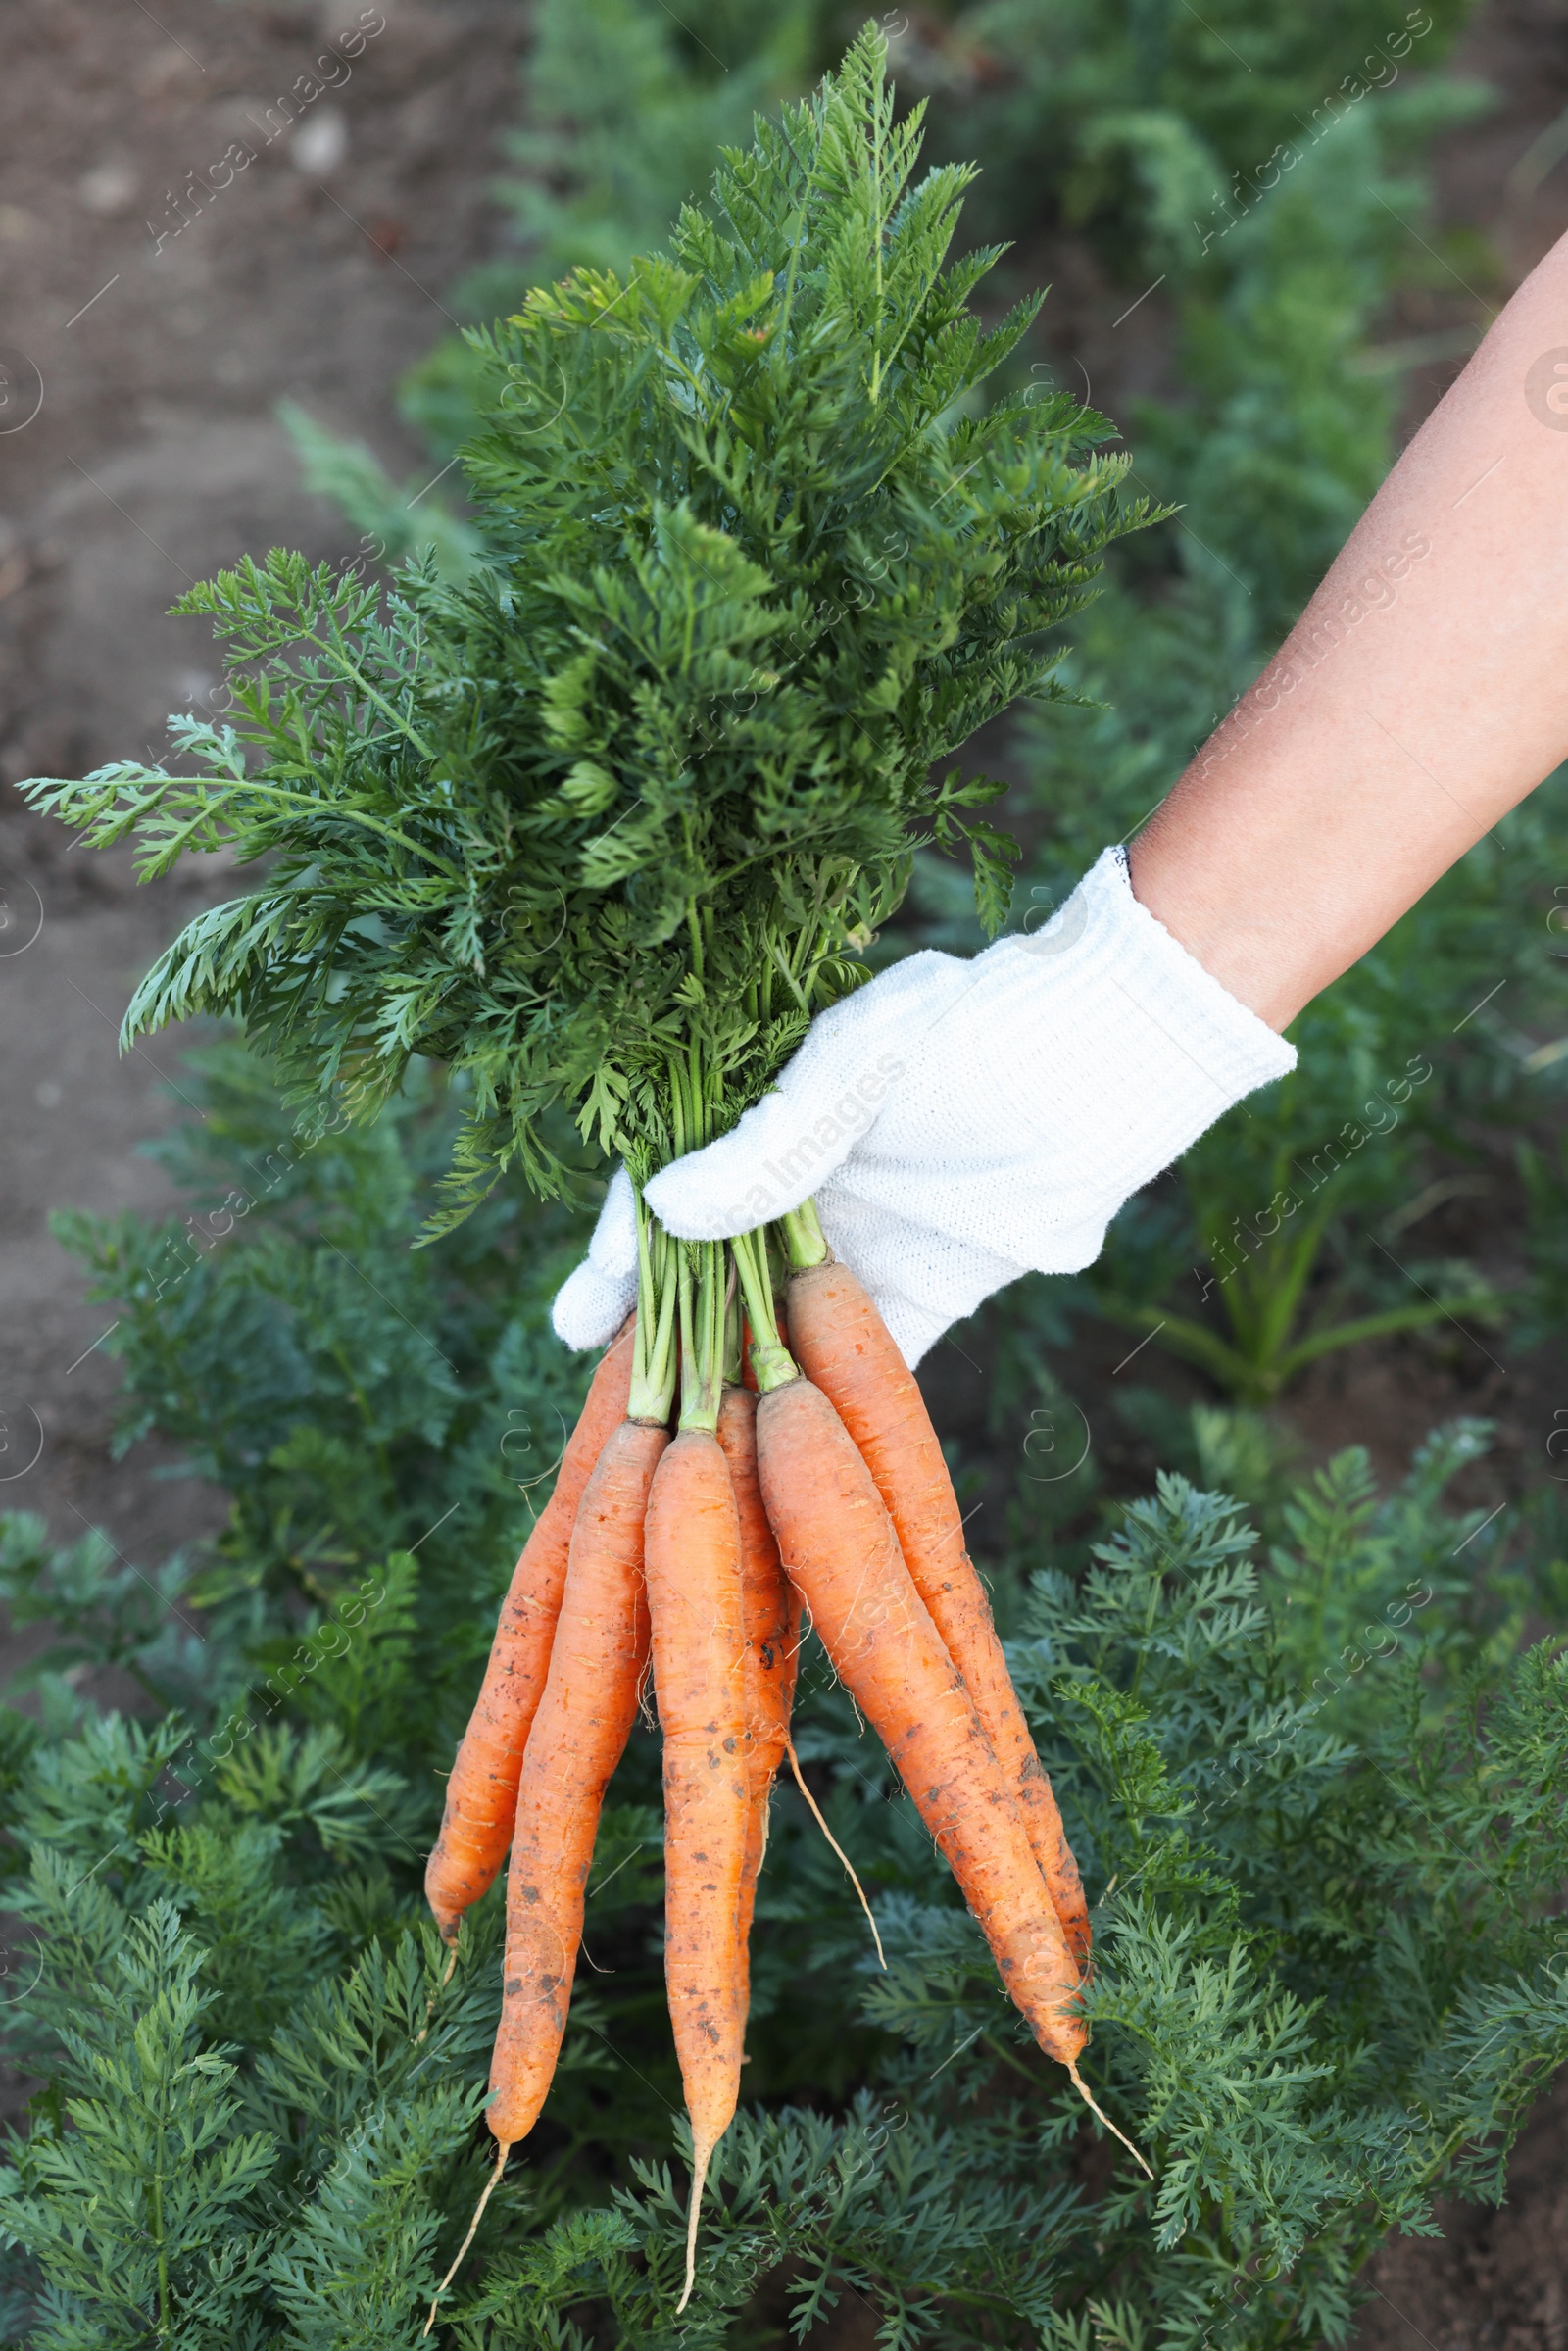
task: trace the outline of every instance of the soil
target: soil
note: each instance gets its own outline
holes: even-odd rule
[[[0,167],[0,271],[7,406],[0,406],[0,1019],[8,1158],[0,1213],[0,1503],[41,1511],[62,1540],[98,1521],[132,1558],[156,1555],[221,1523],[222,1497],[167,1477],[156,1449],[113,1465],[105,1442],[116,1372],[96,1343],[110,1317],[84,1298],[81,1270],[49,1236],[54,1208],[149,1214],[170,1205],[163,1176],[135,1149],[176,1114],[181,1036],[160,1036],[122,1059],[115,1039],[130,987],[179,924],[229,888],[220,870],[135,888],[128,853],[76,851],[6,787],[31,774],[77,775],[115,757],[163,754],[168,712],[200,705],[217,681],[207,623],[165,617],[172,598],[221,564],[278,544],[344,561],[359,550],[337,511],[307,494],[274,409],[288,398],[330,428],[365,439],[413,487],[436,469],[392,411],[391,385],[449,324],[444,290],[495,242],[500,218],[485,189],[499,132],[514,119],[526,20],[513,0],[462,0],[442,8],[170,0],[152,12],[22,0],[8,11]],[[187,196],[193,170],[214,183],[236,139],[257,155],[201,208]],[[334,81],[288,131],[278,102],[305,74]]]
[[[164,617],[172,598],[220,564],[278,543],[342,560],[358,549],[336,510],[307,495],[274,409],[286,397],[331,428],[361,437],[414,489],[426,460],[391,405],[396,376],[443,331],[454,280],[501,249],[504,220],[486,190],[501,132],[514,121],[528,17],[514,0],[161,1],[109,11],[78,0],[9,0],[0,117],[0,1082],[7,1157],[0,1199],[0,1505],[40,1511],[60,1541],[99,1523],[129,1558],[153,1559],[220,1525],[224,1502],[145,1445],[119,1463],[108,1451],[116,1370],[101,1347],[107,1318],[47,1226],[56,1207],[149,1214],[171,1205],[163,1176],[136,1149],[176,1113],[182,1037],[166,1034],[121,1058],[115,1036],[129,991],[174,929],[228,889],[220,861],[138,890],[125,852],[72,851],[7,786],[164,748],[168,712],[201,703],[217,679],[205,624]],[[1386,339],[1429,354],[1409,374],[1408,430],[1446,388],[1489,312],[1568,226],[1568,161],[1523,195],[1508,174],[1568,103],[1568,10],[1561,0],[1488,0],[1460,59],[1498,93],[1491,115],[1446,140],[1437,164],[1441,218],[1478,230],[1475,255],[1388,319]],[[1568,2350],[1568,2092],[1544,2101],[1520,2145],[1504,2209],[1446,2211],[1444,2241],[1391,2244],[1371,2267],[1364,2351]],[[1368,1348],[1321,1370],[1292,1400],[1292,1421],[1309,1457],[1361,1441],[1391,1476],[1433,1422],[1459,1410],[1487,1410],[1500,1422],[1486,1491],[1508,1501],[1544,1473],[1553,1411],[1568,1394],[1557,1356],[1519,1357],[1489,1338],[1484,1347]],[[1053,314],[1104,409],[1162,383],[1168,346],[1156,296],[1128,334],[1111,325],[1127,300],[1068,246],[1054,255]],[[1117,1476],[1148,1474],[1136,1438],[1115,1435],[1112,1354],[1086,1362],[1084,1402]],[[1462,1207],[1465,1245],[1506,1266],[1516,1226],[1502,1168],[1491,1195]],[[983,1384],[945,1349],[933,1390],[948,1426],[981,1428]],[[285,130],[276,101],[311,73],[333,83]],[[256,156],[225,187],[214,168],[238,139]],[[1200,1391],[1178,1367],[1156,1375],[1173,1398]],[[0,1669],[26,1653],[16,1640],[0,1648]]]

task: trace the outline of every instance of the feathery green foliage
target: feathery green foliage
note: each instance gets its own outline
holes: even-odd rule
[[[145,874],[221,842],[272,863],[258,890],[192,922],[136,992],[125,1035],[202,1010],[235,1014],[276,1058],[318,1132],[337,1103],[362,1116],[382,1107],[418,1051],[472,1079],[454,1215],[514,1161],[541,1192],[560,1191],[568,1171],[546,1122],[560,1110],[640,1177],[736,1115],[769,1084],[813,1012],[863,975],[853,951],[900,897],[919,841],[969,847],[981,913],[994,927],[1005,906],[1009,844],[965,808],[998,789],[931,768],[1024,691],[1050,691],[1046,632],[1085,600],[1105,541],[1144,515],[1118,502],[1123,461],[1091,454],[1110,428],[1070,399],[1010,398],[971,415],[969,397],[1018,343],[1034,303],[986,334],[967,305],[994,253],[945,266],[970,168],[945,167],[914,182],[920,118],[895,121],[881,38],[869,29],[818,94],[724,156],[708,210],[684,209],[664,256],[613,273],[580,269],[493,334],[501,397],[466,461],[491,563],[464,586],[410,571],[396,597],[278,553],[192,591],[179,609],[211,613],[234,671],[238,723],[174,722],[194,776],[120,763],[78,784],[34,782],[28,796],[100,842],[139,834]]]

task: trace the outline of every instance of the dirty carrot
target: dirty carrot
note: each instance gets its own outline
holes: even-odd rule
[[[870,1298],[849,1268],[826,1256],[792,1273],[789,1284],[790,1346],[804,1372],[827,1396],[863,1457],[894,1523],[908,1571],[961,1677],[1021,1812],[1026,1831],[1079,1971],[1090,1960],[1091,1929],[1081,1880],[1053,1791],[1011,1683],[986,1593],[964,1544],[961,1517],[941,1447],[918,1387]],[[788,1219],[794,1250],[812,1247],[814,1217]]]
[[[430,2333],[441,2298],[466,2254],[513,2146],[530,2131],[549,2092],[564,2030],[582,1927],[586,1886],[604,1793],[629,1737],[649,1657],[649,1622],[643,1571],[643,1528],[649,1487],[669,1436],[662,1424],[625,1419],[612,1431],[584,1489],[571,1536],[569,1565],[543,1696],[536,1712],[519,1776],[509,1880],[502,2013],[492,2056],[487,2123],[497,2142],[496,2163],[458,2254],[438,2287],[423,2333]]]
[[[645,1236],[640,1235],[639,1306],[634,1319],[626,1417],[611,1432],[583,1491],[572,1530],[565,1586],[546,1686],[519,1772],[509,1884],[502,2012],[492,2057],[487,2120],[498,2146],[497,2160],[458,2254],[438,2287],[423,2333],[430,2333],[440,2301],[469,2246],[513,2145],[530,2131],[549,2092],[564,2033],[581,1933],[587,1883],[604,1792],[629,1737],[650,1653],[643,1549],[647,1501],[655,1471],[669,1441],[666,1425],[674,1394],[673,1287],[656,1314],[656,1275]]]
[[[710,1244],[681,1250],[682,1405],[680,1431],[660,1463],[648,1499],[645,1549],[657,1703],[662,1737],[665,1826],[665,1971],[668,2001],[693,2140],[693,2169],[684,2289],[678,2307],[683,2310],[694,2286],[698,2211],[711,2154],[736,2112],[743,2048],[738,1925],[751,1812],[740,1522],[728,1463],[717,1438],[721,1346],[720,1251]]]
[[[643,1526],[650,1487],[669,1441],[666,1429],[627,1419],[612,1433],[585,1489],[572,1536],[567,1582],[545,1691],[523,1758],[509,1877],[502,2014],[492,2061],[489,2126],[498,2142],[510,2146],[530,2131],[550,2087],[564,2029],[582,1926],[585,1893],[604,1792],[630,1735],[649,1653],[648,1612],[643,1570]]]
[[[541,1512],[514,1571],[476,1703],[449,1778],[441,1830],[426,1866],[425,1894],[443,1935],[450,1941],[465,1911],[487,1890],[503,1864],[511,1841],[518,1779],[525,1745],[545,1686],[567,1569],[569,1546],[579,1500],[607,1440],[625,1414],[632,1367],[633,1330],[630,1320],[600,1360],[578,1422],[564,1451],[553,1494]]]
[[[643,1526],[654,1474],[669,1441],[666,1426],[675,1387],[673,1284],[655,1314],[655,1270],[644,1243],[625,1418],[611,1434],[583,1492],[572,1533],[566,1592],[545,1693],[523,1759],[510,1872],[502,2016],[493,2054],[489,2126],[504,2151],[531,2129],[548,2091],[564,2032],[580,1935],[586,1884],[604,1790],[628,1738],[649,1654]]]
[[[766,1846],[772,1784],[789,1745],[789,1726],[798,1663],[801,1603],[783,1569],[761,1495],[757,1467],[755,1392],[726,1383],[719,1407],[717,1438],[727,1463],[739,1521],[741,1547],[745,1706],[748,1731],[748,1825],[738,1917],[738,1994],[743,2027],[749,2008],[749,1944],[758,1880]]]
[[[877,1732],[986,1935],[1006,1987],[1048,2054],[1072,2069],[1088,2035],[1072,2005],[1080,1980],[1012,1796],[961,1680],[909,1576],[893,1524],[864,1462],[825,1395],[808,1380],[798,1377],[763,1392],[757,1412],[759,1465],[763,1497],[789,1573],[844,1684]]]

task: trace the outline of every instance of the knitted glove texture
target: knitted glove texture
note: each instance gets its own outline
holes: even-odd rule
[[[908,957],[819,1016],[774,1089],[718,1141],[662,1170],[647,1187],[647,1202],[675,1235],[715,1240],[752,1228],[813,1197],[827,1241],[872,1295],[907,1361],[913,1366],[950,1326],[1024,1271],[1078,1272],[1099,1255],[1110,1216],[1241,1098],[1295,1067],[1295,1050],[1217,983],[1132,895],[1124,851],[1109,849],[1038,935],[1007,937],[970,961],[930,951]],[[605,1344],[635,1297],[636,1249],[630,1186],[622,1172],[612,1182],[588,1256],[557,1297],[556,1332],[573,1347]]]

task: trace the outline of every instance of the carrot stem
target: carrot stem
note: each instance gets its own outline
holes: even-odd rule
[[[780,1292],[786,1291],[790,1268],[780,1224],[772,1224],[764,1228],[759,1239],[758,1246],[760,1256],[766,1267],[772,1295],[776,1298]]]
[[[730,1244],[753,1335],[750,1354],[760,1394],[782,1387],[799,1376],[795,1362],[783,1345],[778,1332],[766,1260],[765,1237],[758,1232],[735,1237]]]
[[[804,1779],[793,1740],[786,1737],[785,1747],[798,1788],[828,1844],[842,1864],[854,1886],[870,1927],[880,1967],[886,1972],[887,1965],[874,1915],[854,1867],[834,1837]]]
[[[421,2336],[428,2337],[434,2326],[440,2300],[455,2277],[473,2239],[491,2195],[499,2181],[511,2149],[511,2142],[503,2141],[498,2144],[497,2159],[490,2177],[478,2201],[466,2233],[452,2264],[436,2290]]]
[[[716,1435],[722,1381],[724,1297],[721,1279],[723,1246],[711,1243],[678,1243],[681,1336],[681,1427]]]
[[[638,1305],[627,1419],[660,1424],[667,1422],[674,1398],[677,1369],[675,1340],[678,1283],[669,1261],[672,1245],[662,1227],[648,1213],[640,1190],[636,1194],[638,1251]]]
[[[827,1261],[831,1252],[822,1232],[813,1200],[808,1199],[796,1209],[785,1213],[778,1221],[782,1229],[786,1253],[791,1271],[803,1271]]]
[[[731,1252],[725,1296],[724,1318],[723,1380],[726,1385],[741,1386],[743,1377],[743,1309],[738,1291],[738,1272]]]

